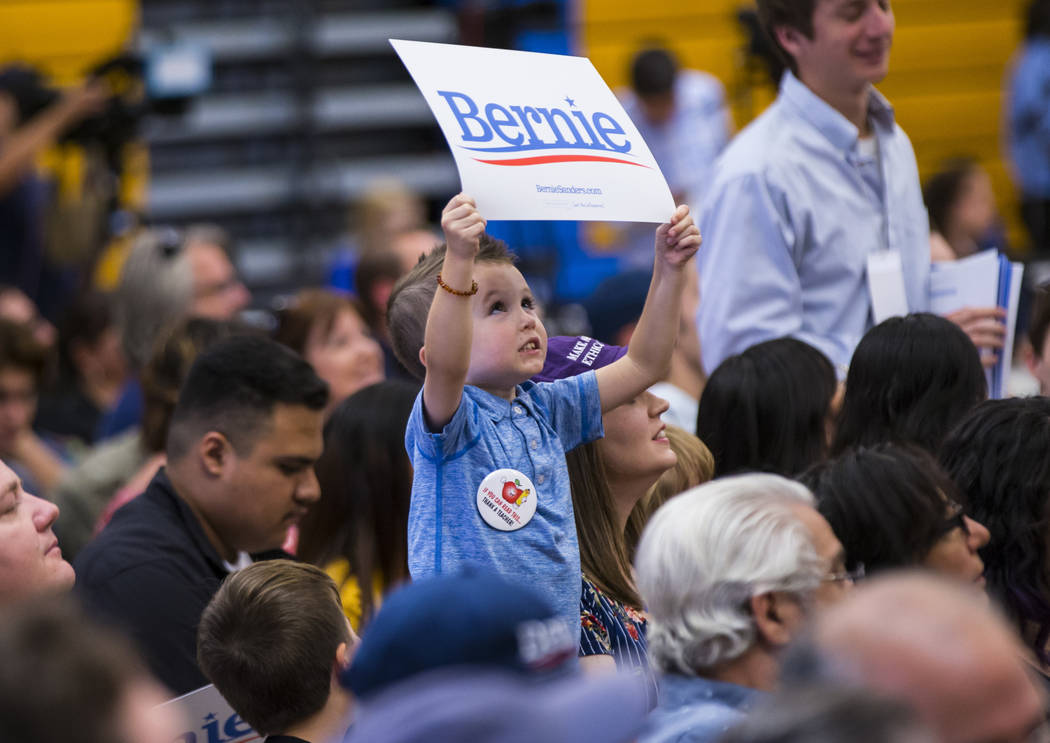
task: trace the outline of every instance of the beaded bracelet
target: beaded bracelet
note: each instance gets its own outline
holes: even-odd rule
[[[472,285],[470,290],[464,291],[456,290],[444,282],[440,274],[437,275],[437,283],[442,289],[456,296],[467,297],[475,295],[478,290],[478,286],[477,281],[472,279]]]

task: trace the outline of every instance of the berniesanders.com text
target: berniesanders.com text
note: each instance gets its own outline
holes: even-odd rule
[[[581,195],[603,195],[602,189],[597,187],[587,187],[556,185],[546,185],[536,184],[536,190],[540,193],[568,194]]]

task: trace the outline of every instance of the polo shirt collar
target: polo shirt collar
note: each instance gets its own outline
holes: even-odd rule
[[[803,118],[815,128],[837,149],[844,152],[851,152],[859,139],[859,130],[844,116],[812,91],[788,69],[783,75],[780,86],[780,96]],[[892,130],[895,122],[894,109],[888,101],[874,86],[869,86],[868,112],[875,129]]]
[[[519,406],[534,414],[533,406],[526,393],[535,383],[530,381],[526,381],[516,387],[516,398],[512,401],[508,401],[487,392],[477,387],[470,385],[464,387],[465,393],[469,395],[478,407],[481,412],[495,422],[499,421],[509,416],[514,406]]]
[[[202,526],[195,513],[186,502],[176,491],[166,473],[166,469],[162,467],[155,476],[152,483],[171,503],[180,518],[186,526],[187,533],[201,554],[216,568],[217,572],[225,575],[228,571],[222,558],[207,537]]]

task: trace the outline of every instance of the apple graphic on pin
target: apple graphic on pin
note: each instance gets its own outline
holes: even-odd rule
[[[520,481],[515,479],[513,482],[509,481],[505,482],[502,489],[502,497],[508,502],[520,506],[526,499],[529,493],[529,489],[520,489]]]

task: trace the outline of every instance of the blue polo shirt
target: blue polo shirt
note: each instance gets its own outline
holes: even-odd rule
[[[467,385],[455,415],[440,433],[431,433],[424,421],[421,392],[415,402],[406,431],[406,447],[415,469],[408,526],[409,566],[413,579],[456,570],[465,563],[483,564],[512,579],[543,590],[556,612],[570,623],[574,638],[579,633],[581,570],[565,451],[603,436],[600,401],[594,371],[549,383],[526,382],[516,388],[516,399],[508,401]],[[531,480],[536,490],[536,512],[528,523],[514,531],[502,531],[486,523],[478,509],[477,494],[483,480],[493,471],[506,468],[518,470]]]

